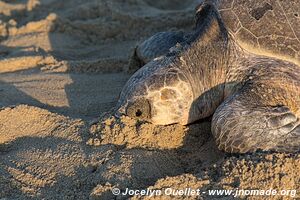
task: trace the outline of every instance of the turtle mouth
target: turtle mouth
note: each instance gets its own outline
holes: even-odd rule
[[[150,103],[147,99],[143,98],[139,99],[138,99],[132,102],[129,102],[127,107],[126,110],[126,115],[132,118],[136,119],[149,121],[151,118],[151,107]]]

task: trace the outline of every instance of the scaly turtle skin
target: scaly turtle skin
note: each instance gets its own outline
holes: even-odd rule
[[[212,124],[212,132],[220,149],[229,152],[243,153],[256,151],[258,149],[291,152],[300,150],[300,127],[299,123],[300,111],[300,67],[296,64],[297,58],[296,54],[285,54],[284,50],[276,50],[276,46],[268,52],[273,52],[283,55],[278,58],[258,55],[259,51],[252,53],[245,47],[251,43],[250,39],[243,42],[241,38],[236,38],[237,34],[226,28],[227,24],[220,12],[227,12],[227,8],[221,9],[219,3],[206,1],[197,8],[195,28],[191,33],[186,33],[183,41],[167,54],[154,59],[145,65],[132,76],[121,93],[117,106],[117,114],[124,114],[139,119],[162,125],[177,123],[185,125],[206,117],[213,115]],[[270,6],[254,12],[255,20],[262,20]],[[294,56],[294,62],[285,61],[281,58]],[[295,27],[291,28],[292,32],[299,32],[300,28]],[[236,1],[232,1],[228,10],[231,10]],[[239,1],[239,5],[246,5],[247,1]],[[272,13],[276,7],[272,7]]]

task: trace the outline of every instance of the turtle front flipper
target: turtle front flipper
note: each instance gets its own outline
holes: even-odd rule
[[[185,41],[184,40],[185,35],[183,31],[168,31],[166,32],[161,32],[157,33],[136,46],[129,61],[128,70],[128,72],[134,72],[149,62],[153,59],[167,54],[171,48]]]
[[[293,113],[289,107],[283,105],[271,106],[267,106],[263,103],[261,101],[260,97],[255,94],[255,88],[247,87],[241,91],[230,97],[221,104],[213,115],[212,124],[212,132],[213,134],[219,149],[223,150],[230,153],[240,153],[253,152],[257,150],[262,150],[264,151],[273,150],[281,152],[295,152],[300,150],[300,127],[299,118]]]

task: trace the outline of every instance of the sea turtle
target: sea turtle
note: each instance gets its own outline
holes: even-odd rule
[[[283,3],[279,1],[264,1],[260,0],[248,1],[229,1],[205,1],[197,7],[195,17],[195,27],[193,31],[184,34],[183,39],[174,46],[165,54],[153,59],[136,72],[125,85],[121,93],[116,107],[118,115],[123,114],[139,119],[162,125],[177,123],[185,125],[212,115],[212,132],[218,146],[222,150],[233,153],[253,152],[259,149],[292,152],[300,150],[300,68],[298,64],[300,49],[299,35],[300,31],[300,20],[298,16],[300,0],[296,0]],[[148,49],[157,49],[157,42],[154,36],[149,40],[147,45],[156,45]],[[174,44],[174,40],[168,43],[164,40],[164,44]]]

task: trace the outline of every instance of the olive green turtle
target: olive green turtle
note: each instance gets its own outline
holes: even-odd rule
[[[121,93],[116,107],[118,115],[122,114],[155,124],[164,125],[178,123],[185,125],[212,115],[212,132],[218,146],[222,151],[239,153],[252,152],[259,149],[292,152],[300,150],[300,68],[298,64],[300,45],[299,39],[300,27],[300,19],[298,18],[299,0],[285,2],[256,0],[252,1],[239,1],[205,1],[197,7],[195,17],[195,27],[192,32],[185,33],[178,37],[176,32],[160,33],[160,39],[154,36],[144,43],[142,49],[158,49],[159,44],[164,44],[163,51],[152,52],[148,63],[146,51],[140,50],[139,55],[146,64],[141,68],[128,80]],[[174,42],[174,38],[180,38],[179,42]],[[168,38],[162,35],[168,33]],[[159,43],[159,39],[165,41]]]

